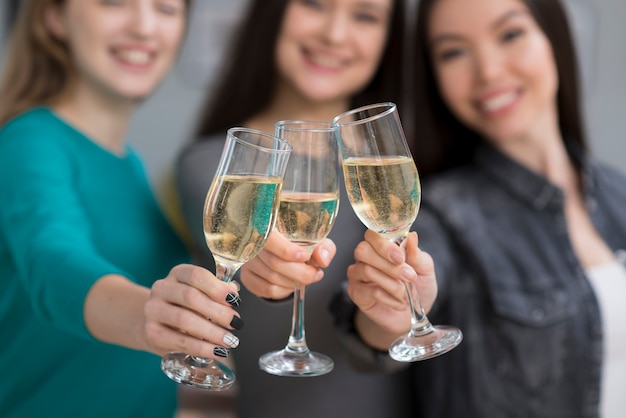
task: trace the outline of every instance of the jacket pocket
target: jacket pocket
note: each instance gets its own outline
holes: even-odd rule
[[[567,372],[564,367],[575,343],[575,303],[566,291],[554,286],[559,280],[535,278],[511,282],[499,282],[498,287],[492,287],[490,291],[493,313],[492,322],[485,332],[486,346],[494,363],[494,372],[505,381],[511,383],[518,390],[534,392],[543,390],[562,381]]]

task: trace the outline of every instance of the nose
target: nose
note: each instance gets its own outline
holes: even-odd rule
[[[327,15],[326,22],[323,29],[325,37],[330,44],[339,44],[343,42],[347,39],[350,30],[349,19],[344,13],[332,12]]]
[[[505,63],[503,54],[493,48],[485,47],[475,52],[474,67],[474,71],[480,81],[487,82],[496,79],[500,76],[504,69]]]
[[[132,11],[132,15],[130,21],[130,26],[132,31],[136,36],[144,38],[153,34],[157,26],[157,18],[156,13],[151,4],[151,2],[137,2]]]

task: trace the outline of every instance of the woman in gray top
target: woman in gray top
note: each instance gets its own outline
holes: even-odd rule
[[[255,0],[250,3],[228,60],[202,115],[195,140],[181,151],[177,166],[177,178],[183,213],[194,239],[197,262],[212,268],[213,261],[204,241],[202,226],[202,206],[220,156],[227,128],[240,125],[272,133],[275,122],[282,119],[299,119],[331,121],[334,116],[352,107],[375,101],[392,100],[402,105],[403,43],[403,2],[390,0],[333,0],[313,1],[291,0]],[[326,279],[307,288],[306,319],[307,339],[312,349],[330,356],[334,361],[334,370],[327,375],[307,378],[279,377],[267,374],[259,369],[258,357],[286,345],[291,323],[293,281],[289,289],[274,288],[262,293],[253,281],[254,292],[263,298],[252,295],[244,282],[241,291],[242,304],[238,309],[241,315],[247,315],[246,326],[237,333],[242,344],[232,352],[239,382],[235,392],[238,417],[316,417],[354,416],[369,418],[406,416],[408,400],[406,378],[378,373],[364,373],[351,368],[334,329],[332,316],[328,308],[332,295],[345,276],[346,269],[353,261],[352,249],[362,238],[364,229],[342,197],[338,218],[330,237],[321,247],[334,254],[334,243],[340,248],[331,266],[323,271]],[[310,268],[303,274],[321,274],[318,269],[297,262],[296,270],[304,266]]]

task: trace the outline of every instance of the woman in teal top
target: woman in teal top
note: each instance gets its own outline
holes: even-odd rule
[[[185,29],[187,1],[181,0],[28,0],[23,2],[12,36],[0,88],[0,369],[0,417],[172,417],[175,410],[176,385],[161,372],[159,356],[175,350],[205,357],[224,355],[239,342],[230,332],[243,324],[233,308],[239,302],[237,288],[222,282],[205,269],[187,264],[188,252],[163,215],[153,195],[139,157],[123,139],[133,108],[155,88],[169,68],[177,53]]]

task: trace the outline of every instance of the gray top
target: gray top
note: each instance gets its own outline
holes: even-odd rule
[[[261,299],[241,288],[242,304],[238,309],[246,325],[237,334],[241,341],[240,346],[230,354],[234,357],[238,379],[238,417],[279,418],[283,417],[316,418],[324,417],[397,418],[409,416],[410,385],[405,370],[402,375],[359,371],[352,368],[333,327],[333,318],[329,310],[329,303],[345,278],[345,271],[353,261],[353,249],[362,240],[365,229],[352,211],[342,186],[338,218],[329,236],[337,246],[337,255],[325,272],[324,280],[307,288],[305,307],[306,339],[311,350],[330,356],[334,362],[334,370],[324,376],[300,378],[271,376],[258,368],[258,358],[267,352],[283,348],[289,336],[293,303],[289,301],[272,303]],[[226,134],[213,136],[192,144],[183,149],[177,162],[177,182],[183,214],[195,241],[197,262],[213,268],[213,261],[204,241],[202,226],[202,213],[205,196],[217,168]]]

